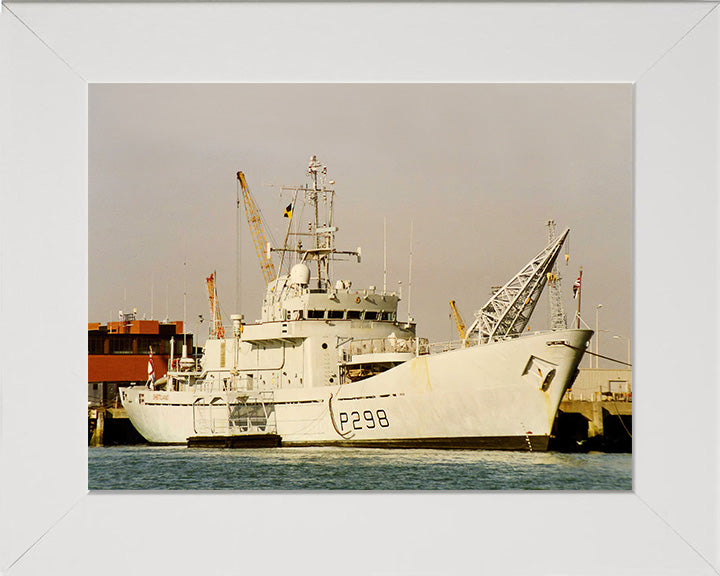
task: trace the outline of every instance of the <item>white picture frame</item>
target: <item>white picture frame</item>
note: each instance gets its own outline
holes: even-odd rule
[[[717,275],[718,25],[717,3],[516,4],[214,3],[187,4],[47,3],[7,2],[0,15],[1,136],[0,319],[3,356],[1,375],[0,571],[12,575],[32,574],[149,573],[206,574],[242,572],[384,574],[716,574],[720,569],[720,484],[718,458]],[[87,282],[87,84],[95,82],[627,82],[635,84],[636,124],[635,192],[634,479],[633,493],[250,493],[88,493],[85,407]]]

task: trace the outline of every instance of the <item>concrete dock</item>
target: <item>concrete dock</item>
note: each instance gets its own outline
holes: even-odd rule
[[[583,451],[596,450],[614,452],[632,452],[632,371],[628,369],[581,369],[578,378],[561,402],[553,433],[555,437],[551,442],[551,449],[566,451]]]
[[[627,400],[566,400],[561,403],[550,445],[550,450],[568,451],[632,452],[632,402]]]

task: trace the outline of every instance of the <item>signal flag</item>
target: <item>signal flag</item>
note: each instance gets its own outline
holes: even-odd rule
[[[153,360],[152,355],[152,351],[150,350],[147,370],[148,372],[148,379],[146,384],[150,389],[154,389],[154,380],[155,376]]]
[[[579,277],[576,281],[573,286],[573,298],[577,298],[579,292],[581,287],[581,277]]]

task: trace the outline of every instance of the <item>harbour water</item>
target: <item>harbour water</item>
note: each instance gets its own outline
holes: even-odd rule
[[[600,453],[570,454],[551,452],[534,452],[414,450],[334,448],[190,449],[185,447],[133,446],[89,448],[88,457],[88,486],[93,490],[435,490],[632,490],[632,455]]]

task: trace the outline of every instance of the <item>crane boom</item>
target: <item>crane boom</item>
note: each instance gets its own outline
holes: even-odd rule
[[[455,300],[451,300],[449,303],[454,317],[458,334],[461,340],[465,340],[466,332],[466,327],[464,322],[458,310],[457,309]]]
[[[260,214],[255,203],[248,186],[243,172],[239,171],[237,176],[241,189],[248,222],[265,282],[268,283],[275,279],[276,272],[272,261],[267,254],[267,242]]]
[[[475,315],[475,320],[467,330],[465,344],[469,343],[473,334],[477,331],[477,339],[473,338],[475,343],[486,343],[495,339],[519,335],[526,327],[548,279],[547,276],[556,260],[563,244],[569,233],[569,228],[562,235],[554,240],[507,283],[492,294],[490,299]]]
[[[225,334],[219,309],[215,279],[216,272],[213,272],[206,280],[208,290],[212,320],[213,323],[212,328],[212,336],[215,338],[224,338]]]

